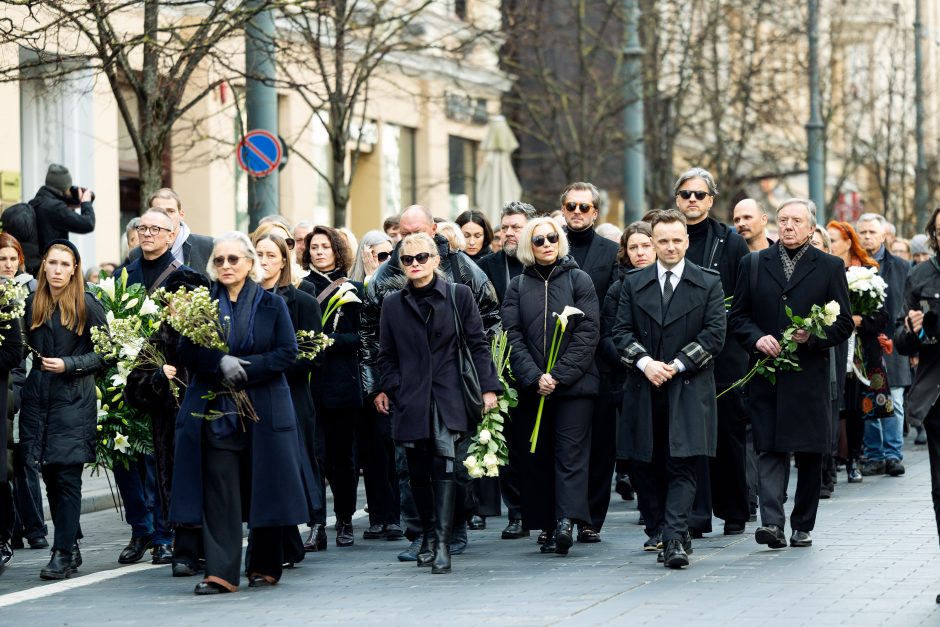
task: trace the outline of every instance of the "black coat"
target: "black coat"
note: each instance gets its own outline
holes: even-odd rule
[[[84,234],[94,231],[96,221],[94,209],[92,202],[81,202],[80,213],[76,213],[66,202],[65,197],[57,190],[48,186],[42,186],[30,203],[36,213],[36,227],[40,254],[49,241],[57,239],[69,239],[69,232]],[[27,260],[26,268],[30,273],[35,274],[42,259]]]
[[[249,423],[251,459],[250,477],[244,481],[250,488],[250,509],[247,516],[249,528],[295,525],[309,520],[310,494],[304,477],[297,422],[285,373],[297,357],[297,347],[294,330],[284,299],[264,291],[255,316],[254,340],[248,354],[230,353],[250,363],[244,367],[248,380],[244,387],[260,419],[258,423]],[[183,336],[179,345],[179,354],[194,374],[177,416],[172,502],[168,519],[178,524],[201,524],[203,519],[202,443],[204,415],[208,407],[207,394],[223,389],[218,371],[223,352],[197,347]]]
[[[399,243],[393,251],[391,257],[377,269],[366,287],[361,312],[360,336],[362,344],[360,367],[364,395],[370,397],[380,391],[379,376],[376,370],[380,348],[379,335],[379,323],[384,297],[405,287],[407,279],[399,264]],[[493,337],[500,329],[501,323],[499,305],[495,292],[487,277],[480,268],[463,253],[450,250],[448,240],[441,235],[436,235],[435,239],[440,257],[440,268],[447,280],[468,286],[472,291],[487,337]]]
[[[97,417],[97,401],[94,374],[106,364],[93,350],[90,328],[107,324],[103,307],[91,293],[85,293],[86,323],[83,333],[79,335],[62,326],[58,308],[44,325],[26,332],[28,345],[46,357],[60,357],[65,363],[65,372],[60,374],[40,370],[35,360],[22,391],[22,404],[20,416],[20,443],[28,464],[83,464],[95,461],[95,449]],[[32,306],[35,293],[27,298],[24,324],[28,327],[32,318]]]
[[[10,383],[12,370],[19,365],[23,352],[23,344],[21,328],[19,319],[0,324],[0,411],[5,412],[0,421],[0,483],[6,482],[8,478],[7,459],[8,440],[12,440],[10,430],[13,411],[13,397]]]
[[[598,303],[602,302],[612,282],[618,275],[617,269],[619,265],[617,258],[619,246],[610,240],[600,236],[595,233],[592,238],[586,254],[582,263],[578,263],[578,268],[589,275],[594,286]]]
[[[796,355],[801,371],[781,371],[776,373],[776,386],[760,375],[751,379],[748,405],[753,431],[755,449],[759,451],[830,453],[831,449],[830,417],[831,412],[829,348],[846,341],[853,329],[845,270],[842,260],[810,247],[798,263],[789,281],[784,276],[778,243],[765,250],[754,253],[741,264],[729,320],[729,328],[741,344],[751,351],[753,362],[762,357],[755,349],[757,340],[768,334],[778,338],[791,323],[784,310],[788,305],[796,316],[806,316],[813,305],[823,306],[830,301],[838,303],[841,311],[834,324],[826,329],[826,339],[813,338],[798,347]],[[751,270],[755,258],[758,267],[754,290],[751,285]]]
[[[880,264],[879,273],[888,285],[885,309],[888,315],[888,321],[882,332],[892,338],[899,326],[899,322],[906,316],[904,290],[904,286],[911,267],[907,261],[893,255],[885,247],[884,256]],[[905,387],[910,386],[912,380],[910,362],[907,356],[903,355],[898,351],[894,351],[890,354],[884,353],[884,359],[890,387]]]
[[[666,384],[669,409],[669,454],[674,457],[715,456],[717,434],[717,406],[714,377],[715,359],[724,345],[726,326],[724,299],[719,273],[702,269],[687,260],[680,279],[664,314],[662,291],[658,278],[658,263],[632,271],[623,280],[612,336],[627,369],[623,395],[629,399],[619,417],[617,435],[617,453],[619,458],[651,462],[654,450],[652,388],[646,376],[636,365],[645,356],[668,363],[675,359],[682,363],[685,369]]]
[[[208,279],[207,267],[212,254],[215,240],[211,237],[196,234],[191,232],[182,245],[183,257],[183,263]],[[128,258],[131,262],[137,259],[141,256],[141,251],[139,247],[135,247],[129,251]]]
[[[477,264],[490,280],[498,297],[500,304],[504,300],[506,291],[511,280],[520,274],[523,269],[522,264],[515,258],[510,258],[505,251],[501,250],[481,259]]]
[[[940,334],[937,329],[930,329],[931,318],[940,311],[940,263],[935,255],[928,260],[914,267],[908,275],[904,287],[904,301],[901,311],[905,318],[910,310],[923,311],[925,303],[933,313],[925,317],[925,335],[922,339],[918,334],[910,333],[903,324],[899,326],[894,336],[896,352],[906,356],[919,355],[918,365],[914,372],[913,380],[905,403],[905,415],[913,425],[920,426],[940,396]]]
[[[359,354],[361,343],[359,333],[361,310],[361,304],[352,302],[344,305],[327,321],[326,332],[334,342],[318,359],[313,378],[313,389],[314,399],[318,406],[329,409],[361,407],[363,403],[360,373]],[[304,281],[313,287],[313,291],[318,295],[332,283],[327,277],[312,271]],[[339,288],[338,286],[325,295],[321,309],[325,309],[329,300]],[[355,293],[361,297],[364,292],[363,283],[350,281],[356,288]]]
[[[620,354],[613,338],[613,328],[616,321],[621,291],[624,277],[633,269],[625,265],[619,265],[618,276],[610,286],[602,304],[601,310],[600,337],[597,355],[606,373],[605,381],[608,387],[608,392],[618,407],[623,393],[623,387],[626,376],[626,368],[620,360]]]
[[[295,359],[285,372],[299,424],[315,425],[316,410],[314,406],[311,385],[311,375],[314,370],[314,362],[306,359]],[[322,332],[320,307],[315,298],[293,286],[293,284],[277,292],[285,301],[295,334],[299,330]]]
[[[545,373],[556,322],[552,313],[561,313],[565,306],[574,306],[585,313],[570,318],[559,348],[559,356],[551,375],[559,383],[552,396],[595,396],[599,390],[599,378],[594,356],[599,340],[599,308],[594,285],[587,274],[580,270],[572,258],[566,257],[559,262],[547,281],[543,280],[534,266],[527,267],[521,275],[512,280],[502,307],[503,322],[511,346],[510,363],[517,384],[523,390],[531,391],[537,388],[539,378]]]
[[[454,311],[455,306],[463,328],[463,334],[475,364],[482,392],[502,393],[502,386],[497,376],[479,313],[470,288],[460,284],[455,285],[456,304],[451,295],[451,283],[437,278],[427,301],[432,307],[430,322],[425,322],[410,286],[387,296],[382,308],[380,337],[381,343],[378,364],[381,375],[381,389],[391,399],[392,437],[397,441],[413,441],[430,438],[430,402],[434,401],[443,420],[449,430],[457,433],[467,432],[470,426],[464,404],[458,364],[458,342]]]

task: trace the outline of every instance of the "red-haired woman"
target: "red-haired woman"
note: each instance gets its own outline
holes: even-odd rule
[[[22,391],[22,407],[20,417],[20,441],[27,464],[40,468],[45,483],[55,530],[51,560],[39,575],[44,579],[64,579],[72,575],[81,563],[77,540],[82,537],[79,522],[83,465],[94,461],[97,414],[94,374],[105,364],[93,349],[90,328],[106,324],[104,309],[94,296],[85,292],[80,256],[75,246],[67,240],[52,240],[43,251],[36,292],[28,296],[24,318],[27,342],[33,357],[33,365]]]
[[[848,482],[857,483],[862,481],[863,474],[858,462],[861,455],[864,429],[864,416],[874,416],[880,409],[873,406],[873,399],[880,395],[872,394],[872,388],[888,389],[884,368],[879,336],[887,323],[887,313],[883,306],[878,310],[866,316],[853,315],[855,334],[847,343],[836,348],[837,366],[844,365],[846,373],[844,378],[837,377],[837,381],[844,384],[839,415],[840,421],[844,421],[844,450],[842,445],[843,438],[839,437],[838,456],[845,458]],[[846,268],[859,267],[878,269],[879,265],[863,248],[856,232],[848,222],[830,221],[827,225],[827,232],[831,241],[831,254],[842,259]],[[872,373],[872,368],[880,366],[881,381],[870,378],[871,386],[859,379],[857,368],[853,366],[856,342],[860,344],[867,373],[862,372],[866,377]],[[828,477],[823,477],[823,485],[831,484]],[[885,398],[890,401],[890,393]]]

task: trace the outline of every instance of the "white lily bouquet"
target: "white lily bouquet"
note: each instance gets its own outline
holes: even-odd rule
[[[746,375],[718,394],[717,399],[735,388],[747,384],[757,373],[766,378],[773,384],[776,384],[776,372],[781,371],[801,371],[796,355],[798,344],[792,337],[797,331],[802,330],[808,331],[811,335],[821,339],[826,339],[825,327],[833,325],[841,311],[839,304],[832,300],[823,306],[813,305],[808,316],[804,317],[795,316],[789,306],[785,307],[785,312],[792,324],[785,329],[779,342],[782,351],[777,357],[763,356]]]
[[[354,293],[358,290],[355,285],[348,281],[343,283],[328,301],[321,318],[322,327],[326,330],[328,321],[333,315],[333,330],[335,330],[342,312],[341,311],[342,306],[348,303],[362,303],[361,299]]]
[[[124,402],[124,390],[128,376],[134,368],[146,363],[161,367],[165,360],[148,340],[160,326],[160,308],[147,294],[145,287],[140,284],[127,285],[127,273],[124,269],[118,279],[102,274],[99,283],[88,286],[106,310],[107,326],[93,327],[90,334],[95,352],[109,364],[109,369],[96,377],[98,407],[96,455],[95,467],[113,468],[116,462],[128,467],[138,454],[148,454],[153,451],[152,436],[149,416],[130,407]]]
[[[494,337],[491,344],[491,353],[503,391],[495,408],[484,414],[468,448],[468,456],[463,463],[471,478],[494,477],[499,476],[499,467],[508,464],[508,449],[504,433],[505,416],[508,416],[508,409],[518,406],[518,392],[509,386],[506,376],[509,368],[509,356],[511,349],[508,345],[508,335],[504,330]]]
[[[553,312],[556,322],[546,368],[546,373],[550,373],[557,362],[559,350],[570,317],[577,315],[584,315],[584,312],[572,306],[565,306],[561,314]],[[541,418],[546,398],[546,396],[541,396],[535,423],[530,439],[530,454],[535,452],[540,426]]]

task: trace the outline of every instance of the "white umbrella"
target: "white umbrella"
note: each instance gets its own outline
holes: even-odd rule
[[[522,189],[512,165],[510,155],[520,146],[503,115],[497,115],[490,118],[487,132],[482,145],[484,161],[477,180],[476,194],[477,206],[487,217],[495,228],[499,226],[501,208],[508,202],[520,199]]]

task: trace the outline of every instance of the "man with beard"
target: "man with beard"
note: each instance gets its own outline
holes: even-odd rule
[[[689,519],[690,532],[694,538],[711,531],[712,507],[716,516],[725,520],[724,535],[742,534],[750,514],[746,473],[746,418],[739,393],[736,389],[718,400],[718,423],[716,455],[708,460],[701,458],[697,470],[697,487],[696,502]],[[689,248],[685,258],[701,267],[720,272],[724,294],[734,294],[739,263],[750,252],[746,241],[730,227],[710,217],[709,212],[719,191],[714,179],[706,169],[693,168],[680,175],[673,189],[677,206],[686,217],[689,237]],[[716,359],[715,377],[716,393],[725,389],[745,374],[748,361],[747,352],[732,338],[728,338]]]
[[[535,217],[535,208],[530,204],[514,201],[504,206],[501,212],[500,233],[502,237],[502,249],[483,258],[478,264],[490,280],[501,303],[511,279],[521,274],[524,267],[516,257],[519,235],[529,220]],[[511,462],[500,471],[499,482],[502,499],[508,510],[509,523],[500,536],[504,539],[516,539],[528,536],[529,532],[522,527],[522,508],[517,469]],[[516,442],[510,437],[507,441],[510,461],[525,453],[525,442]]]
[[[744,238],[750,251],[754,252],[766,249],[774,242],[767,237],[766,230],[768,217],[762,206],[754,199],[746,198],[737,203],[733,211],[733,222],[738,235]]]

